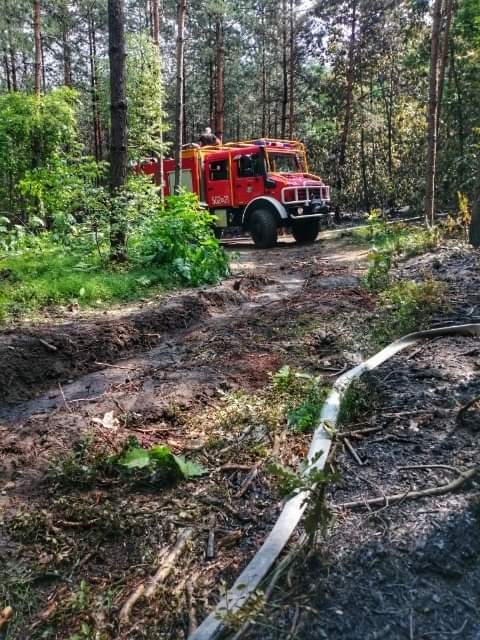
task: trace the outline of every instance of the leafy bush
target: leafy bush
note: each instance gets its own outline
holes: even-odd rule
[[[444,288],[441,283],[430,279],[420,283],[409,281],[400,282],[383,292],[380,296],[380,318],[374,323],[372,334],[374,340],[377,345],[382,346],[401,336],[420,329],[431,316],[436,309],[440,308],[444,300]]]
[[[382,291],[390,285],[390,271],[396,259],[403,257],[409,257],[423,253],[437,246],[441,236],[441,231],[437,228],[413,227],[402,224],[389,225],[381,211],[373,210],[368,219],[367,237],[371,245],[371,250],[368,256],[370,266],[363,280],[366,287],[373,291]]]
[[[167,197],[165,209],[158,209],[156,214],[146,220],[142,234],[135,248],[138,260],[144,265],[168,267],[170,273],[181,282],[196,286],[206,283],[215,283],[228,273],[228,258],[212,233],[213,217],[206,211],[200,208],[197,196],[191,193],[183,193],[182,195]]]

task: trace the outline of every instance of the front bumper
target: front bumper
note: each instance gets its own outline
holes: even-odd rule
[[[333,217],[334,213],[329,201],[312,200],[301,203],[296,203],[291,205],[287,205],[286,209],[289,215],[289,218],[298,220],[312,218],[323,220],[327,222]]]

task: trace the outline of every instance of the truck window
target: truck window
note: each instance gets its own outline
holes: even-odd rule
[[[238,177],[250,177],[262,175],[262,168],[260,155],[258,154],[252,156],[248,155],[241,156],[238,160]]]
[[[228,162],[225,158],[225,160],[214,161],[209,164],[209,180],[213,181],[224,180],[229,180],[228,169]]]
[[[284,173],[294,173],[303,171],[302,163],[299,157],[296,155],[284,153],[279,153],[269,152],[268,155],[271,168],[273,172]]]

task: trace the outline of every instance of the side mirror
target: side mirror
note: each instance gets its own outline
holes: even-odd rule
[[[276,181],[273,179],[267,176],[266,178],[265,176],[264,183],[266,188],[274,188],[276,185]]]

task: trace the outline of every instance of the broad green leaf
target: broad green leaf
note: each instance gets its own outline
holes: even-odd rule
[[[183,456],[179,456],[173,455],[173,458],[175,461],[181,474],[187,479],[204,475],[207,473],[206,469],[200,464],[195,462],[187,461]]]
[[[118,464],[127,468],[132,469],[136,468],[140,469],[149,466],[151,462],[150,453],[144,449],[138,447],[134,447],[126,451],[118,461]]]

